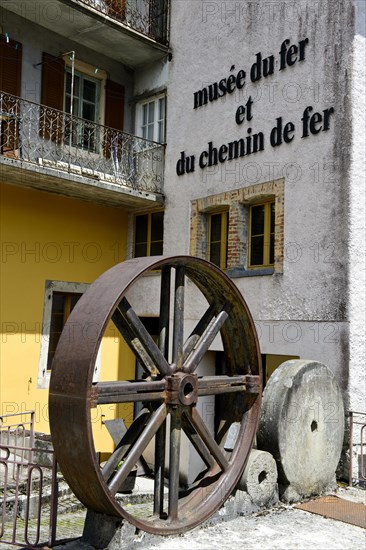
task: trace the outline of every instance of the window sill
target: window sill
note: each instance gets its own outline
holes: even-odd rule
[[[251,277],[273,275],[274,273],[274,268],[272,267],[270,268],[263,268],[253,269],[247,270],[243,268],[234,268],[226,270],[226,274],[231,278]]]

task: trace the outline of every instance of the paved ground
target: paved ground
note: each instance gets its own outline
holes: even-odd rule
[[[166,538],[160,537],[149,538],[143,534],[133,543],[118,545],[121,550],[127,550],[138,548],[142,550],[204,550],[245,548],[245,550],[271,550],[275,549],[284,550],[334,550],[338,549],[347,550],[362,550],[366,548],[366,531],[361,528],[337,521],[329,519],[296,509],[292,506],[281,505],[251,516],[239,517],[230,521],[224,521],[212,527],[199,528],[180,536]],[[58,522],[58,540],[66,538],[74,538],[81,535],[84,522],[85,512],[79,511],[60,515]],[[345,488],[337,492],[338,496],[359,502],[366,503],[366,491]],[[91,546],[77,540],[66,544],[58,544],[57,550],[92,550]],[[0,544],[1,550],[17,548],[8,544]],[[44,535],[43,540],[47,539],[46,531]]]
[[[281,505],[252,516],[242,517],[220,523],[212,527],[204,528],[198,528],[188,533],[175,537],[146,539],[142,534],[142,540],[133,544],[118,546],[122,549],[141,548],[145,550],[204,550],[245,548],[247,550],[271,550],[275,549],[286,550],[298,549],[303,550],[334,550],[338,549],[347,550],[363,550],[366,546],[366,532],[361,528],[296,509],[292,506]],[[338,496],[359,502],[366,503],[366,491],[351,489],[340,489]],[[77,542],[58,548],[62,550],[91,550],[90,546]]]

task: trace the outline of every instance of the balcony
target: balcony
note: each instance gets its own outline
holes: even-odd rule
[[[169,52],[168,44],[169,34],[169,10],[170,0],[55,0],[50,3],[40,0],[2,0],[2,7],[29,21],[36,23],[67,38],[72,38],[75,42],[99,52],[106,52],[107,56],[123,63],[131,68],[135,68],[167,56]]]
[[[3,182],[33,187],[110,205],[124,206],[132,209],[163,202],[164,145],[146,140],[124,132],[73,116],[68,113],[21,99],[15,96],[0,92],[0,175]]]

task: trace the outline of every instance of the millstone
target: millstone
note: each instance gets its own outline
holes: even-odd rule
[[[271,452],[277,463],[281,495],[285,500],[292,501],[301,497],[319,493],[329,487],[333,480],[342,449],[344,430],[344,410],[341,392],[336,380],[330,370],[323,364],[315,361],[291,360],[282,364],[269,379],[263,395],[263,404],[258,434],[258,448]]]

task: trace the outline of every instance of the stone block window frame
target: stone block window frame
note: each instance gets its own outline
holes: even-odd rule
[[[283,178],[253,185],[193,200],[191,206],[190,255],[209,260],[208,233],[208,216],[212,213],[225,209],[229,210],[228,242],[227,265],[226,271],[229,276],[238,277],[279,274],[283,273],[284,221],[284,200],[285,182]],[[249,268],[249,218],[250,206],[270,200],[275,201],[274,246],[274,265],[266,268]]]
[[[37,387],[40,389],[48,389],[52,370],[48,368],[48,364],[50,348],[50,335],[52,315],[52,307],[55,293],[60,294],[69,295],[73,294],[78,295],[82,294],[87,290],[90,285],[85,283],[70,282],[46,280],[45,285],[44,303],[42,327],[41,342],[40,356],[38,372],[38,380]],[[96,368],[94,376],[94,381],[99,380],[101,357],[101,349],[100,347],[96,363]]]

